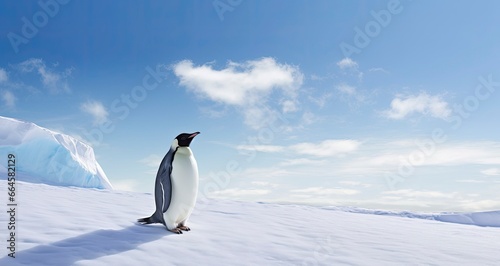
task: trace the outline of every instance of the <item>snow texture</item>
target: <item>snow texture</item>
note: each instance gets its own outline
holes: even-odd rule
[[[90,188],[113,189],[103,170],[96,160],[92,147],[72,137],[43,128],[34,124],[0,116],[0,158],[6,158],[9,153],[16,155],[16,171],[19,178],[24,181],[64,186],[73,186]],[[0,168],[1,179],[5,179],[6,168],[4,164]]]
[[[16,258],[7,257],[7,248],[0,247],[0,265],[91,265],[327,265],[498,265],[500,258],[500,228],[486,225],[498,225],[500,212],[479,213],[463,215],[443,215],[450,221],[464,222],[465,216],[468,223],[478,223],[483,226],[439,222],[416,213],[395,213],[367,210],[363,213],[356,209],[344,208],[323,208],[303,206],[253,203],[219,200],[206,200],[198,203],[188,223],[192,230],[181,235],[170,233],[161,225],[138,225],[135,219],[150,215],[154,210],[154,198],[152,194],[56,186],[19,182],[17,186],[18,205],[16,234],[17,238]],[[0,204],[0,243],[7,243],[7,221],[6,204]],[[7,195],[5,181],[0,181],[0,195]]]
[[[358,213],[378,215],[393,216],[422,219],[433,220],[444,222],[472,225],[490,227],[500,227],[500,211],[492,211],[469,213],[414,213],[406,211],[402,212],[397,212],[381,210],[374,210],[366,209],[355,207],[323,207],[323,209],[332,210],[337,210],[349,212]]]

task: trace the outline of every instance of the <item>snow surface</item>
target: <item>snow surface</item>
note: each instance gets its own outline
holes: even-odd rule
[[[407,212],[403,214],[366,210],[363,214],[359,209],[341,208],[322,208],[305,206],[252,203],[218,200],[208,200],[198,203],[188,224],[193,230],[180,235],[167,232],[162,225],[138,225],[135,219],[150,215],[154,210],[154,198],[152,194],[69,187],[61,187],[29,183],[17,182],[17,250],[15,259],[8,257],[6,247],[0,247],[0,265],[202,265],[500,265],[500,228],[448,223],[428,219],[423,215]],[[470,222],[498,222],[500,216],[499,212],[464,215],[471,218]],[[0,242],[6,245],[7,231],[6,204],[0,204]],[[6,198],[6,181],[0,181],[0,198]],[[454,221],[462,221],[460,216],[445,216]]]
[[[397,212],[382,210],[374,210],[366,209],[355,207],[324,207],[324,209],[331,210],[339,210],[348,212],[370,214],[378,215],[395,216],[413,218],[425,219],[446,222],[462,224],[481,226],[494,227],[500,227],[500,211],[492,211],[469,213],[422,213],[414,213],[406,211],[402,212]]]
[[[72,137],[43,128],[32,123],[20,121],[15,119],[0,116],[0,158],[4,158],[5,161],[0,168],[1,179],[5,179],[7,155],[12,152],[16,157],[16,174],[21,180],[39,183],[43,183],[64,186],[73,186],[93,188],[102,188],[113,189],[102,168],[96,160],[92,147]]]

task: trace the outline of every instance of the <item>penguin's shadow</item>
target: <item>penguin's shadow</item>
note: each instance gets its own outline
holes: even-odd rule
[[[118,230],[98,230],[52,243],[38,246],[29,249],[16,252],[16,259],[6,256],[0,260],[0,265],[14,265],[18,263],[22,265],[28,265],[34,263],[37,265],[72,265],[76,262],[82,260],[90,260],[105,256],[113,255],[132,250],[143,244],[160,239],[165,236],[170,236],[174,234],[159,226],[143,226],[138,224]]]

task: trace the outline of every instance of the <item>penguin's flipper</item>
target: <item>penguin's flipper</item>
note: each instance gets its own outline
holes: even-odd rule
[[[167,154],[166,154],[161,163],[156,177],[155,193],[156,213],[152,216],[162,216],[157,218],[163,220],[163,213],[165,213],[169,207],[171,201],[172,191],[171,175],[172,169],[172,163],[176,150],[171,148]]]
[[[172,147],[165,156],[160,164],[157,174],[155,182],[155,201],[156,209],[154,213],[150,217],[142,218],[138,219],[137,221],[142,224],[161,223],[165,225],[163,214],[168,208],[170,204],[171,200],[172,191],[172,187],[170,175],[172,171],[172,163],[174,155],[176,151]]]

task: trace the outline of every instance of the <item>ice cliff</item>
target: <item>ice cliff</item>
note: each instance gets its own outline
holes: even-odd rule
[[[112,186],[102,168],[96,160],[93,148],[86,144],[70,136],[41,127],[33,123],[21,121],[14,119],[0,116],[0,171],[1,179],[6,179],[7,165],[7,158],[8,154],[15,154],[15,159],[16,175],[18,180],[36,183],[44,183],[52,185],[65,186],[72,186],[89,188],[112,189]]]

